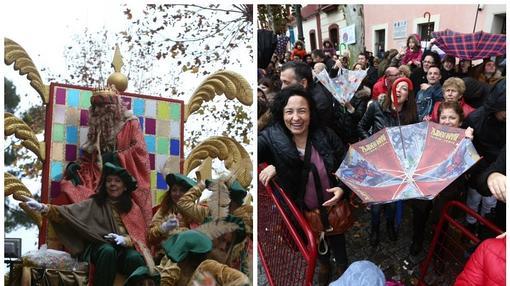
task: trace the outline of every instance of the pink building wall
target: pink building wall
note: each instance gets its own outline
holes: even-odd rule
[[[374,50],[372,27],[379,25],[387,24],[386,35],[387,42],[385,50],[392,48],[399,48],[406,39],[393,39],[393,22],[398,21],[407,20],[407,35],[414,33],[417,29],[413,23],[416,18],[423,18],[424,12],[429,12],[433,16],[439,16],[438,25],[435,30],[443,30],[447,28],[459,32],[471,33],[473,29],[477,6],[476,4],[468,5],[467,4],[461,5],[374,5],[364,5],[365,33],[365,42],[367,50],[372,51]],[[485,16],[482,9],[478,14],[476,30],[482,30]]]

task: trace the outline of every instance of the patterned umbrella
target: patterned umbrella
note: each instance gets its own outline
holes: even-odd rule
[[[474,33],[460,33],[447,29],[443,31],[433,32],[432,35],[436,40],[435,42],[437,46],[447,54],[450,55],[455,56],[461,59],[471,60],[488,58],[494,56],[504,55],[506,52],[506,35],[502,34],[492,34],[481,31]]]
[[[416,198],[432,199],[441,191],[479,160],[479,156],[470,140],[464,138],[464,130],[450,127],[431,122],[422,122],[415,124],[402,126],[403,141],[401,140],[399,127],[391,127],[383,129],[368,138],[350,146],[349,150],[336,175],[360,197],[364,203],[372,202],[385,202]],[[405,146],[406,156],[404,156],[402,144]]]
[[[338,102],[342,103],[351,100],[362,81],[366,76],[368,70],[361,70],[357,71],[345,69],[341,68],[336,78],[330,78],[329,75],[325,69],[318,74],[314,74],[317,78],[331,93]]]

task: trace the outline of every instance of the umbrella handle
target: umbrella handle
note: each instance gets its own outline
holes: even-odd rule
[[[427,23],[430,23],[431,13],[427,11],[427,12],[424,13],[423,17],[426,18],[427,18]],[[429,41],[431,37],[430,25],[427,25],[427,42]],[[427,44],[425,48],[427,48],[428,44],[428,43]]]
[[[427,17],[427,21],[430,22],[431,15],[430,12],[426,11],[428,12],[425,12],[423,17],[425,17],[423,18]],[[428,18],[427,16],[428,14]]]

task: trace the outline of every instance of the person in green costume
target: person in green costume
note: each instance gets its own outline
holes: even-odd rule
[[[149,273],[154,273],[154,263],[146,245],[146,233],[129,233],[121,220],[131,212],[141,215],[141,209],[132,201],[131,194],[136,188],[138,182],[124,169],[111,163],[106,163],[103,172],[103,178],[98,191],[88,199],[74,204],[60,206],[40,203],[30,198],[25,202],[28,207],[45,215],[53,227],[60,241],[71,254],[94,264],[95,270],[93,277],[93,285],[99,286],[103,285],[112,286],[117,272],[128,276],[139,267],[146,266],[150,269]],[[152,280],[147,275],[140,280]]]

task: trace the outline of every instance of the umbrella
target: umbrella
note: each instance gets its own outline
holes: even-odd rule
[[[446,30],[431,33],[435,39],[436,38],[435,44],[447,54],[463,59],[471,60],[488,58],[494,56],[504,55],[506,52],[506,35],[502,34],[492,34],[481,31],[474,33],[462,33],[456,32],[446,29]]]
[[[336,78],[330,78],[329,75],[325,69],[319,73],[315,75],[318,80],[323,84],[338,102],[343,103],[351,100],[362,81],[366,76],[368,70],[363,70],[355,71],[341,68]]]
[[[350,146],[349,150],[336,175],[360,197],[364,203],[373,202],[385,202],[416,198],[431,199],[479,160],[479,156],[470,140],[465,138],[463,129],[449,127],[432,122],[422,122],[415,124],[402,126],[403,141],[400,135],[399,127],[384,128],[370,137]],[[406,156],[404,156],[402,144],[405,146]]]

